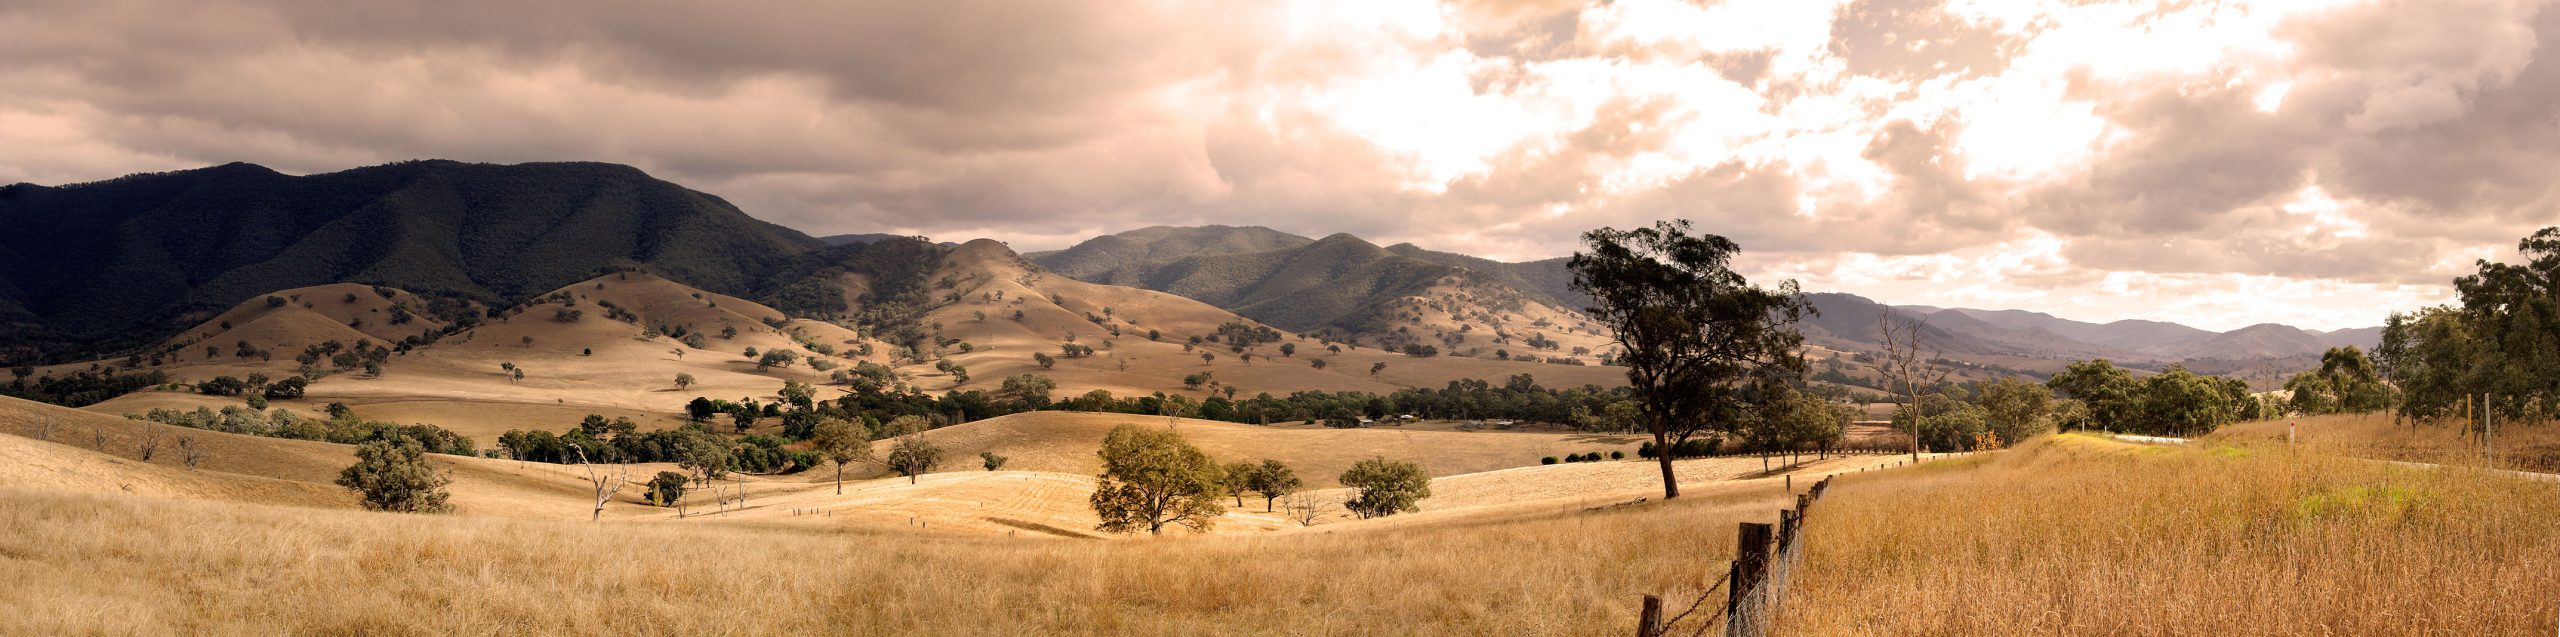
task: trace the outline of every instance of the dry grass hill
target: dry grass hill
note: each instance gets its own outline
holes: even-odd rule
[[[1054,380],[1060,397],[1100,390],[1126,397],[1162,393],[1200,397],[1231,387],[1241,396],[1309,390],[1386,393],[1407,387],[1438,387],[1459,379],[1501,380],[1528,373],[1547,386],[1619,385],[1624,379],[1619,369],[1450,356],[1416,357],[1344,343],[1337,354],[1321,340],[1293,333],[1237,351],[1228,343],[1188,344],[1228,326],[1267,327],[1198,301],[1147,290],[1089,283],[1048,273],[992,240],[954,247],[931,276],[938,300],[912,318],[929,335],[926,351],[907,352],[848,323],[791,317],[754,301],[700,290],[652,273],[619,271],[564,286],[519,305],[493,309],[487,319],[428,343],[446,324],[415,309],[426,302],[404,290],[347,284],[291,289],[251,299],[171,339],[174,355],[156,367],[181,384],[176,391],[143,391],[88,407],[111,415],[239,404],[239,399],[195,395],[185,385],[219,376],[284,378],[300,371],[297,355],[320,343],[385,347],[408,339],[415,345],[385,359],[379,376],[352,368],[332,370],[301,399],[277,401],[280,406],[312,414],[328,403],[345,403],[365,418],[434,424],[476,438],[485,446],[507,429],[561,429],[588,414],[633,418],[651,429],[676,426],[684,403],[697,396],[770,400],[788,378],[825,386],[832,375],[807,362],[822,359],[833,369],[866,362],[893,366],[902,381],[924,391],[996,390],[1007,376],[1038,373]],[[787,350],[803,358],[790,365],[765,368],[742,353]],[[121,360],[39,367],[40,375],[65,374]],[[844,298],[864,298],[861,276],[843,274]],[[944,359],[967,370],[967,382],[937,366]],[[1184,378],[1204,372],[1215,382],[1193,388]],[[1091,356],[1067,357],[1068,344],[1092,348]],[[1052,368],[1040,367],[1035,352],[1053,357]],[[679,373],[694,379],[688,388],[674,385]],[[240,356],[242,343],[265,356]]]

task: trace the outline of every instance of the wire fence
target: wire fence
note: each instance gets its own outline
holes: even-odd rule
[[[1684,627],[1692,637],[1705,636],[1721,626],[1726,637],[1760,637],[1768,634],[1783,604],[1793,569],[1802,560],[1804,526],[1813,504],[1825,494],[1832,478],[1827,477],[1815,483],[1808,492],[1798,495],[1795,507],[1780,510],[1778,524],[1743,522],[1737,528],[1736,558],[1729,564],[1726,577],[1702,593],[1678,614],[1664,619],[1660,597],[1645,594],[1637,633],[1639,637],[1665,637]],[[1721,591],[1725,593],[1722,606],[1710,614],[1699,614]]]

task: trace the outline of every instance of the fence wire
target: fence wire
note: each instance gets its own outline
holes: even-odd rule
[[[1791,518],[1791,523],[1779,525],[1771,546],[1758,548],[1769,552],[1756,581],[1748,587],[1731,591],[1726,604],[1722,604],[1715,614],[1698,618],[1689,636],[1702,637],[1721,627],[1727,637],[1762,637],[1769,634],[1783,603],[1794,569],[1803,559],[1803,536],[1812,502],[1818,502],[1827,489],[1829,478],[1815,484],[1792,513],[1781,518]],[[1743,578],[1741,561],[1736,561],[1728,568],[1726,577],[1702,593],[1686,609],[1666,620],[1639,630],[1642,635],[1669,635],[1674,628],[1716,597],[1715,592]],[[1754,547],[1737,547],[1738,551],[1753,551]]]

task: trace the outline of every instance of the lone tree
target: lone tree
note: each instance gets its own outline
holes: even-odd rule
[[[1222,469],[1208,456],[1173,432],[1134,425],[1121,425],[1110,431],[1098,452],[1105,466],[1090,502],[1102,522],[1097,529],[1121,534],[1142,529],[1157,535],[1167,524],[1179,524],[1200,532],[1209,529],[1223,509],[1217,501],[1222,494]]]
[[[1009,459],[1008,457],[996,454],[991,451],[981,451],[980,455],[983,465],[987,471],[995,471],[999,470],[1006,464]]]
[[[1274,502],[1279,498],[1293,493],[1303,486],[1303,481],[1286,465],[1276,460],[1266,459],[1253,471],[1246,485],[1248,490],[1258,493],[1266,498],[1266,512],[1272,512]]]
[[[1345,507],[1364,519],[1388,516],[1401,512],[1417,512],[1419,500],[1430,496],[1429,479],[1416,463],[1401,461],[1389,461],[1380,457],[1360,461],[1340,476],[1340,483],[1355,491],[1355,496],[1344,503]]]
[[[688,388],[697,380],[688,373],[679,373],[674,378],[674,384],[680,390]]]
[[[1911,459],[1917,463],[1928,424],[1926,403],[1919,399],[1922,388],[1936,386],[1953,370],[1941,370],[1929,361],[1938,358],[1938,349],[1924,349],[1923,336],[1926,319],[1899,315],[1897,311],[1887,310],[1879,314],[1877,333],[1884,354],[1877,364],[1897,405],[1894,421],[1900,424],[1908,415]]]
[[[451,509],[446,503],[448,496],[443,487],[451,481],[437,471],[426,459],[423,444],[406,436],[396,436],[390,439],[364,443],[355,450],[359,461],[344,470],[336,483],[357,492],[368,509],[396,512],[445,512]]]
[[[1574,288],[1595,300],[1587,313],[1612,330],[1633,391],[1657,449],[1670,449],[1717,423],[1732,423],[1741,404],[1737,384],[1749,376],[1774,367],[1801,373],[1804,364],[1798,349],[1803,338],[1793,327],[1809,309],[1792,280],[1772,289],[1757,288],[1729,267],[1740,247],[1724,237],[1706,234],[1691,236],[1686,219],[1625,231],[1605,227],[1584,233],[1589,252],[1577,252],[1569,261]],[[1679,496],[1671,453],[1657,456],[1666,499]]]
[[[593,486],[594,504],[591,520],[600,522],[602,512],[613,496],[618,494],[630,480],[630,473],[628,465],[617,462],[615,472],[609,473],[600,471],[587,456],[582,446],[576,445],[567,445],[573,451],[579,464],[586,468],[586,480]]]
[[[900,416],[889,423],[889,430],[898,432],[898,439],[892,448],[885,461],[890,468],[910,479],[911,484],[915,484],[922,473],[929,472],[939,464],[944,451],[922,435],[929,428],[923,418],[915,416]]]
[[[814,449],[835,465],[836,493],[842,494],[842,471],[846,465],[856,462],[870,462],[872,458],[870,439],[867,430],[852,421],[839,418],[825,418],[816,426],[811,441]]]

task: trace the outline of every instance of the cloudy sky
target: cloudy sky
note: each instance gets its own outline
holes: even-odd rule
[[[2560,217],[2560,19],[2547,1],[1811,0],[1052,2],[1032,0],[694,2],[681,1],[9,0],[0,14],[0,182],[66,183],[241,160],[302,174],[418,157],[493,162],[593,160],[633,164],[810,233],[889,232],[1004,239],[1025,250],[1061,247],[1091,235],[1157,224],[1258,224],[1315,236],[1334,232],[1515,260],[1567,255],[1581,230],[1682,217],[1743,244],[1750,273],[1902,303],[2036,309],[2078,319],[2154,318],[2223,329],[2270,321],[2323,329],[2378,324],[2384,311],[2443,301],[2446,281]]]

